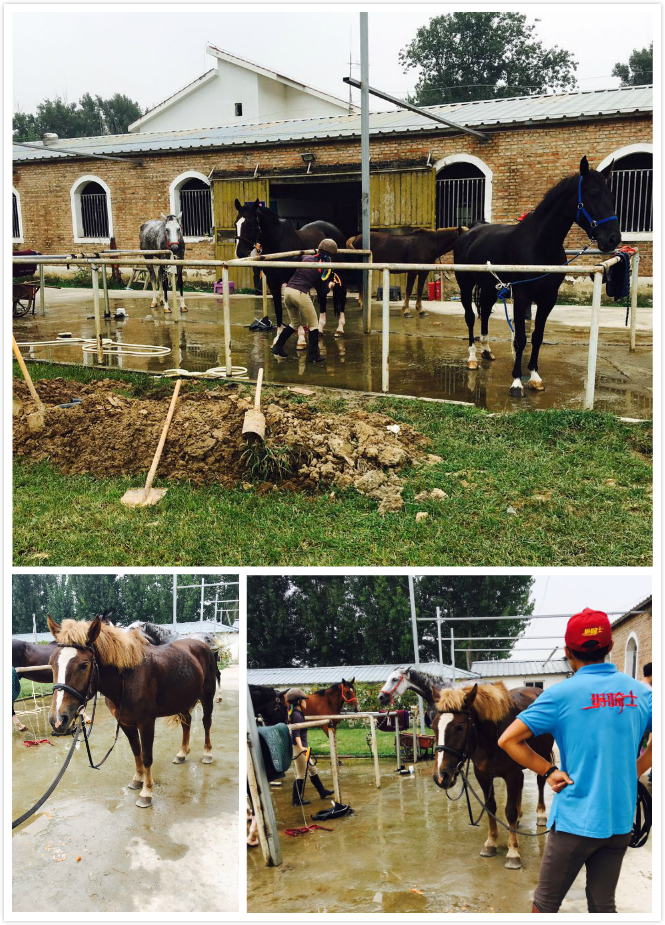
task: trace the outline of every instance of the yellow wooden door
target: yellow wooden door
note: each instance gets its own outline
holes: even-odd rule
[[[221,260],[232,259],[235,255],[235,242],[237,210],[235,206],[236,198],[242,203],[255,201],[257,199],[267,205],[269,194],[269,180],[258,178],[256,179],[213,179],[213,202],[215,226],[215,258]],[[253,288],[253,275],[250,269],[229,269],[229,278],[235,282],[237,289],[246,288]]]

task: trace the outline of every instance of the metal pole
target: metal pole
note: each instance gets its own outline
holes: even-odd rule
[[[102,264],[101,270],[104,305],[104,318],[110,318],[111,314],[110,309],[108,288],[107,269],[106,264]]]
[[[174,305],[174,320],[178,323],[181,319],[179,303],[177,296],[177,271],[174,269],[171,275],[172,293],[172,297]]]
[[[384,269],[382,274],[383,282],[382,325],[382,392],[389,392],[389,364],[390,310],[389,301],[390,273],[388,269]]]
[[[443,664],[442,651],[442,642],[441,627],[442,619],[440,615],[440,609],[441,608],[437,607],[437,626],[438,646],[439,660],[440,664]]]
[[[360,12],[360,51],[361,73],[361,216],[362,246],[366,251],[370,246],[370,160],[369,137],[369,62],[368,39],[368,12]],[[363,297],[363,333],[368,334],[370,330],[368,279],[368,273],[362,273]]]
[[[593,277],[593,292],[590,331],[587,377],[584,405],[585,410],[592,410],[594,406],[595,384],[599,330],[599,317],[602,289],[602,273],[596,272]]]
[[[45,265],[41,262],[39,265],[39,294],[40,314],[45,315]]]
[[[370,725],[371,735],[372,751],[374,763],[375,780],[377,789],[381,789],[380,770],[378,755],[376,732],[376,721],[374,717],[370,717]]]
[[[251,750],[248,741],[247,746],[247,773],[248,785],[253,806],[254,813],[257,821],[257,831],[262,852],[266,866],[270,866],[270,847],[266,835],[266,831],[265,820],[263,815],[256,777],[253,765]]]
[[[174,572],[173,579],[173,618],[172,623],[175,628],[177,621],[177,576]]]
[[[635,352],[636,348],[637,301],[638,293],[638,279],[640,256],[638,251],[632,258],[632,269],[630,299],[631,306],[630,315],[630,352]]]
[[[397,769],[398,771],[402,768],[401,755],[400,738],[399,725],[399,719],[396,713],[394,718],[395,726],[395,743],[396,755]]]
[[[227,377],[231,378],[232,374],[231,345],[230,315],[229,276],[228,267],[224,266],[222,270],[223,294],[223,313],[224,335],[225,363]]]
[[[267,315],[267,282],[265,274],[262,270],[261,272],[262,294],[262,310],[264,319]]]
[[[419,666],[419,655],[418,632],[416,614],[414,580],[411,574],[408,577],[412,627],[412,631],[414,650],[415,664]],[[425,727],[423,701],[418,695],[419,717],[420,719],[421,733],[425,735]]]
[[[103,354],[102,333],[100,309],[99,286],[99,271],[96,265],[91,267],[93,296],[94,315],[96,336],[97,348],[97,361],[100,365],[103,364]]]
[[[336,735],[336,728],[332,723],[329,729],[329,736],[331,763],[331,767],[334,793],[334,797],[337,802],[341,803],[341,797],[339,780],[338,757],[338,753]]]
[[[259,736],[252,707],[251,695],[248,688],[247,692],[248,742],[256,781],[258,802],[262,811],[266,838],[269,848],[269,859],[265,859],[268,865],[278,866],[283,862],[279,842],[278,831],[268,782],[260,746]]]
[[[205,579],[202,575],[201,582],[201,588],[200,611],[200,622],[203,622],[203,617],[204,601]]]
[[[451,659],[452,681],[452,686],[455,687],[455,650],[454,629],[455,628],[451,627],[450,632]]]

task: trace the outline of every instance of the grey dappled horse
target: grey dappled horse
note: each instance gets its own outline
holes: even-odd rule
[[[170,250],[176,259],[180,260],[184,259],[185,251],[185,244],[181,225],[182,211],[176,215],[171,214],[167,215],[161,214],[161,220],[150,220],[142,224],[140,228],[140,250]],[[148,268],[153,291],[152,307],[157,307],[159,290],[158,273],[162,285],[164,296],[164,312],[171,312],[168,302],[168,293],[169,285],[167,272],[165,267],[154,268],[151,264]],[[180,312],[187,312],[183,291],[183,268],[180,264],[176,269],[177,285],[180,296]]]

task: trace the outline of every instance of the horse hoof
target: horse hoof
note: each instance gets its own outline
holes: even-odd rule
[[[523,388],[513,387],[511,385],[510,392],[511,397],[520,398],[524,398],[524,392]]]
[[[188,312],[188,308],[186,306],[182,306],[181,305],[180,310],[182,313],[186,313]]]
[[[153,301],[152,303],[151,301],[151,308],[155,308],[158,307],[158,303],[157,301]]]
[[[488,350],[483,350],[481,355],[483,359],[491,361],[495,360],[495,356]]]
[[[471,370],[477,370],[479,365],[477,360],[469,360],[467,363],[467,368]]]
[[[173,760],[174,765],[175,764],[180,764],[185,762],[185,756],[182,756],[176,755]]]
[[[201,762],[204,764],[211,764],[213,760],[212,756],[208,754],[206,754],[202,757]]]
[[[216,702],[218,703],[223,702],[223,698],[220,696],[216,698]]]
[[[533,390],[542,391],[545,389],[544,383],[540,380],[530,380],[528,384],[529,388]]]
[[[307,344],[305,343],[298,343],[296,346],[296,350],[301,351],[306,350],[307,348]]]
[[[537,826],[547,826],[547,823],[548,819],[547,815],[537,815],[537,817],[536,822]]]
[[[143,789],[143,782],[141,781],[136,781],[132,780],[128,786],[130,790],[139,790]]]
[[[424,310],[420,310],[419,313],[419,317],[423,318],[428,316],[429,313],[428,312]]]
[[[403,312],[403,316],[405,319],[409,319],[413,317],[412,313],[410,312]]]
[[[497,852],[497,847],[484,846],[480,853],[480,857],[492,857],[496,856]]]
[[[521,858],[519,857],[511,857],[507,859],[505,865],[504,865],[506,869],[521,869],[522,865]]]
[[[166,313],[172,313],[172,310],[168,307],[165,306],[163,310],[165,314]]]
[[[136,802],[136,806],[140,808],[146,808],[152,805],[152,797],[145,797],[141,796]]]
[[[340,338],[344,337],[344,331],[342,330],[336,330],[334,334],[335,339],[336,338]]]

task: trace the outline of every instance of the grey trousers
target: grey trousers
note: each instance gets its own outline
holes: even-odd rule
[[[548,835],[541,865],[539,882],[534,895],[534,903],[541,913],[556,913],[582,867],[586,866],[586,893],[589,913],[616,913],[615,894],[623,859],[632,833],[617,835],[606,838],[593,838],[552,830]]]

